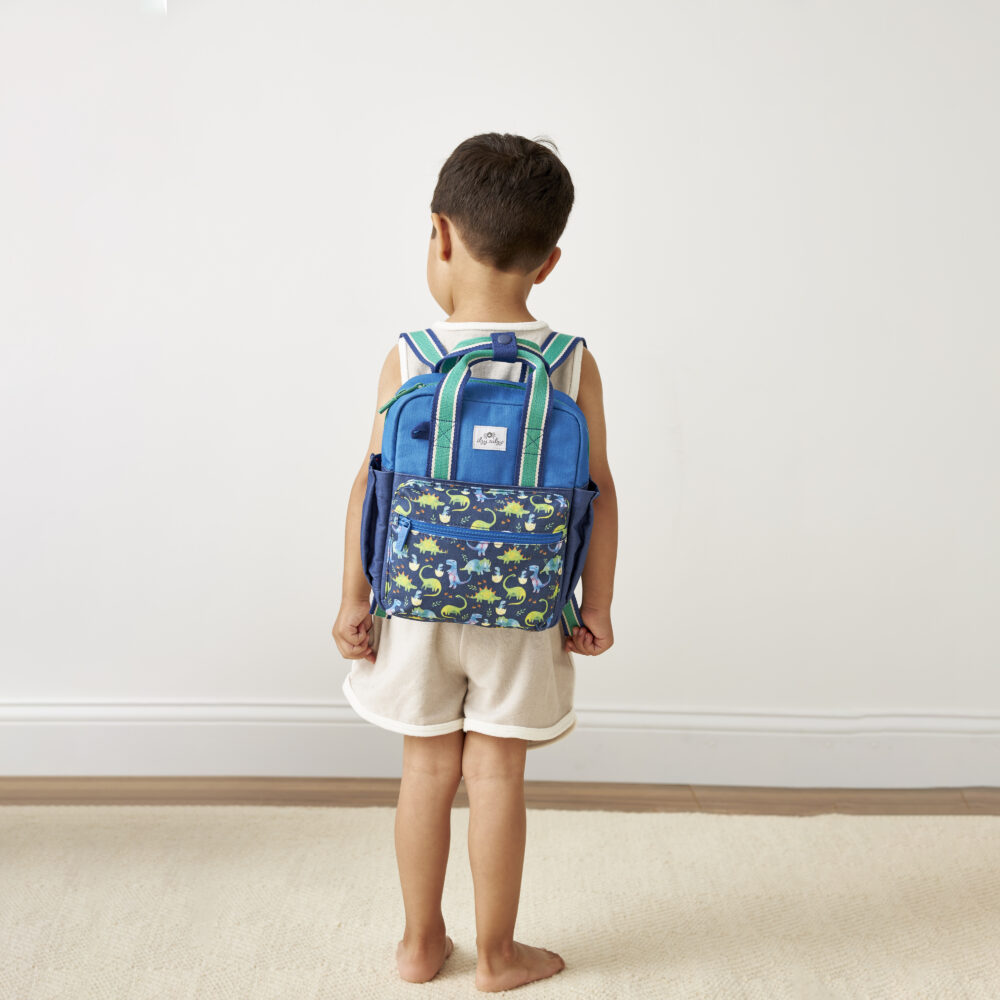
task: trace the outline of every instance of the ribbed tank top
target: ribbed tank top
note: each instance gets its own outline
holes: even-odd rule
[[[510,323],[451,322],[444,319],[430,327],[449,351],[454,350],[461,341],[470,337],[502,331],[513,331],[517,337],[532,340],[540,346],[552,332],[548,324],[541,320]],[[584,346],[580,342],[573,350],[570,356],[551,373],[550,380],[552,387],[568,395],[576,402]],[[521,371],[521,364],[486,360],[476,365],[473,371],[476,377],[518,381]],[[417,357],[404,339],[399,338],[400,374],[403,382],[416,375],[428,373],[432,370]]]

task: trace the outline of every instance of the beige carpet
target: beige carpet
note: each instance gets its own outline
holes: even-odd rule
[[[587,812],[529,809],[527,850],[516,938],[563,954],[564,971],[506,994],[539,998],[723,1000],[996,1000],[1000,995],[1000,816],[821,816],[793,817]],[[475,941],[472,885],[467,852],[468,809],[455,808],[444,912],[456,949],[439,975],[428,984],[405,984],[396,974],[393,952],[404,927],[393,844],[394,809],[212,806],[0,806],[0,996],[5,1000],[278,1000],[485,996],[474,987]]]

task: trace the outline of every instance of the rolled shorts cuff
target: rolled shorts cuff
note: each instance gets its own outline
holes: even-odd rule
[[[407,735],[422,736],[434,736],[456,731],[462,730],[466,719],[460,718],[442,723],[426,725],[418,725],[406,723],[373,713],[359,702],[350,684],[350,673],[343,682],[342,689],[353,709],[368,722],[391,731]]]
[[[466,731],[475,731],[494,736],[500,737],[525,739],[532,742],[543,741],[553,741],[556,737],[566,734],[576,723],[575,709],[571,709],[564,717],[550,727],[530,727],[501,724],[468,717],[464,718],[464,727]]]
[[[350,673],[345,677],[342,687],[345,696],[356,713],[368,722],[388,730],[406,735],[429,737],[461,730],[478,732],[488,735],[505,738],[517,738],[529,741],[529,749],[550,744],[566,735],[575,727],[577,719],[573,708],[551,727],[529,727],[504,724],[464,717],[442,723],[422,725],[403,722],[373,713],[359,701],[350,683]]]

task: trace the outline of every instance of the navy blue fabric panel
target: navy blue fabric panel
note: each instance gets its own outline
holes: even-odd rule
[[[393,473],[381,469],[381,455],[373,454],[370,459],[366,492],[363,502],[360,538],[363,571],[376,596],[380,593],[381,583],[380,577],[382,568],[386,534],[393,484]]]
[[[373,580],[370,574],[370,568],[374,529],[377,518],[375,477],[372,465],[374,454],[370,458],[367,476],[366,494],[363,500],[360,533],[360,547],[362,567],[369,584],[373,586]]]
[[[588,551],[593,520],[593,502],[600,494],[594,481],[589,480],[587,488],[574,488],[569,524],[567,528],[566,567],[563,582],[563,588],[559,594],[560,608],[569,600],[581,576]]]

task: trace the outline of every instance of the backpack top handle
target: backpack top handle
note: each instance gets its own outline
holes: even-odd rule
[[[449,369],[445,377],[438,385],[433,402],[430,426],[427,475],[436,479],[454,479],[457,429],[460,418],[462,396],[469,379],[471,366],[484,360],[496,360],[493,345],[465,351]],[[518,485],[532,487],[539,485],[545,428],[551,405],[551,386],[545,361],[537,351],[518,346],[516,360],[524,362],[527,372],[517,457]],[[500,346],[506,348],[506,341]]]
[[[528,364],[519,357],[519,352],[526,351],[534,354],[545,362],[542,351],[536,343],[525,338],[517,338],[513,331],[499,331],[488,335],[469,338],[461,342],[454,350],[438,359],[433,366],[433,372],[449,372],[464,357],[473,352],[490,351],[490,360],[509,363],[522,362],[522,366]],[[545,361],[547,374],[550,368]],[[527,369],[523,367],[522,376]]]
[[[493,337],[490,333],[472,336],[461,340],[450,353],[432,328],[401,333],[400,337],[421,362],[433,371],[441,370],[436,366],[446,357],[459,357],[473,347],[493,347]],[[586,339],[552,331],[540,345],[529,339],[515,336],[515,342],[518,348],[524,348],[541,354],[547,364],[548,372],[552,372],[570,357],[579,341],[586,347]],[[528,369],[522,366],[522,382]],[[507,334],[514,331],[500,331]]]

